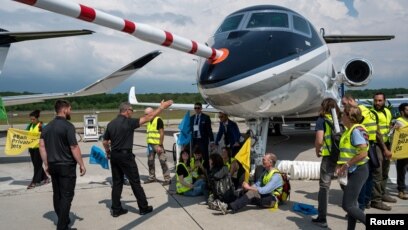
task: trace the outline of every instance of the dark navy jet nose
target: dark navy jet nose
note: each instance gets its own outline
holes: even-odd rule
[[[223,85],[246,77],[283,63],[321,46],[323,43],[314,29],[307,20],[291,10],[277,6],[254,6],[233,13],[226,18],[217,30],[214,36],[209,39],[209,45],[216,49],[225,48],[229,50],[229,56],[223,61],[217,64],[213,64],[207,61],[202,64],[199,77],[199,82],[203,88],[209,88]]]

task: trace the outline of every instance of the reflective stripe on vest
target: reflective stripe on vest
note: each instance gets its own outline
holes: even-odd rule
[[[360,124],[363,124],[367,131],[369,138],[370,141],[376,141],[377,122],[377,120],[375,114],[368,109],[368,108],[363,105],[359,105],[358,107],[359,107],[361,111],[364,118],[363,122]]]
[[[329,156],[332,144],[331,133],[331,127],[326,123],[328,122],[324,121],[324,127],[325,125],[324,133],[324,137],[321,155],[324,156]],[[333,123],[333,120],[331,115],[329,114],[325,114],[325,118]]]
[[[378,118],[378,123],[380,131],[381,135],[382,134],[384,143],[385,142],[388,142],[389,140],[388,134],[390,130],[390,126],[392,117],[391,113],[388,108],[384,108],[385,114],[381,111],[371,110],[376,113]]]
[[[192,188],[187,187],[180,183],[180,180],[178,175],[176,172],[176,190],[178,194],[181,194],[190,190]],[[187,167],[184,163],[179,163],[176,168],[176,169],[180,166],[185,168],[188,173],[188,176],[183,178],[186,183],[192,184],[193,182],[192,176],[191,175]]]
[[[30,124],[29,126],[29,130],[27,130],[31,133],[40,133],[39,126],[40,128],[40,122],[39,121],[36,125]],[[33,147],[31,148],[39,148],[39,141],[38,139],[38,143]]]
[[[152,122],[148,122],[147,127],[147,143],[150,144],[159,145],[160,143],[160,134],[158,129],[157,131],[157,122],[160,117],[155,117]]]
[[[283,180],[281,174],[280,176],[280,172],[277,168],[273,168],[269,173],[264,173],[264,175],[262,179],[262,187],[264,186],[271,181],[272,178],[275,173],[278,173],[282,181],[282,186],[278,188],[273,191],[272,190],[272,195],[277,196],[281,195],[283,190]]]
[[[346,163],[356,155],[358,154],[357,149],[356,147],[352,145],[351,140],[351,135],[353,131],[356,127],[361,127],[365,130],[366,130],[364,126],[360,124],[356,124],[351,127],[351,128],[346,130],[341,137],[340,142],[340,154],[339,159],[336,164],[344,164]],[[356,165],[362,165],[368,162],[369,157],[365,157],[364,159],[356,163]],[[368,152],[369,147],[368,143],[364,150]]]

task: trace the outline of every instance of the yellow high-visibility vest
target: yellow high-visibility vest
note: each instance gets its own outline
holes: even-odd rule
[[[176,173],[176,192],[179,194],[181,194],[190,190],[192,188],[187,187],[180,183],[180,180],[178,175],[177,172]],[[184,167],[188,173],[188,176],[183,178],[186,183],[192,184],[193,183],[193,179],[187,167],[184,163],[179,163],[176,168],[176,171],[178,167]]]
[[[390,141],[389,140],[389,138],[388,134],[390,130],[390,126],[392,118],[392,115],[389,109],[388,108],[384,108],[385,114],[381,111],[371,110],[376,113],[378,118],[378,125],[381,133],[383,137],[383,141],[386,142]]]
[[[278,173],[281,178],[282,182],[282,184],[283,186],[283,180],[280,174],[280,172],[277,168],[273,168],[269,173],[265,173],[262,179],[262,186],[264,186],[271,181],[272,178],[275,173]],[[279,187],[273,191],[272,190],[272,195],[278,196],[282,194],[283,188],[282,186],[280,187]]]
[[[404,127],[407,126],[408,126],[408,121],[407,121],[402,117],[398,117],[397,120],[401,122],[402,124],[403,122]]]
[[[364,105],[360,105],[357,107],[359,107],[361,111],[364,118],[364,119],[361,124],[363,124],[366,129],[368,133],[369,139],[371,141],[376,141],[376,137],[377,123],[376,115],[365,106]]]
[[[31,133],[40,133],[39,126],[40,128],[40,123],[39,121],[36,125],[30,124],[29,127],[28,131]],[[38,144],[37,144],[32,148],[39,148],[39,142],[38,140]]]
[[[324,130],[324,137],[322,150],[321,155],[324,156],[330,156],[330,151],[332,144],[331,133],[332,131],[330,126],[325,121],[324,124],[325,129]],[[329,114],[325,114],[325,118],[333,123],[333,120],[331,115]]]
[[[345,164],[356,155],[358,154],[357,149],[356,147],[352,145],[351,140],[351,135],[353,130],[357,127],[361,127],[365,130],[366,130],[364,126],[360,124],[356,124],[351,127],[351,128],[346,130],[341,137],[340,142],[340,154],[339,159],[336,164]],[[368,162],[369,159],[370,158],[366,157],[360,161],[355,164],[357,165],[362,165]],[[365,146],[365,151],[369,152],[368,151],[369,147],[368,143],[366,147]]]
[[[148,122],[147,127],[147,142],[148,144],[159,145],[160,143],[160,133],[158,129],[157,131],[157,122],[160,117],[156,117],[150,122]]]

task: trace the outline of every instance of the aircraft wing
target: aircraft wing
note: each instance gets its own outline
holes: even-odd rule
[[[73,36],[82,35],[86,35],[94,33],[93,31],[89,30],[74,30],[58,31],[54,31],[32,32],[11,32],[5,31],[1,28],[0,35],[0,45],[5,45],[17,42],[25,41],[30,40],[42,39],[60,37]]]
[[[130,89],[129,94],[129,102],[130,104],[143,106],[150,107],[159,107],[160,105],[160,103],[153,103],[145,102],[147,103],[138,102],[135,92],[135,88],[133,85]],[[173,103],[169,108],[169,109],[184,110],[193,110],[194,108],[194,104],[189,104]],[[216,113],[221,111],[216,109],[215,108],[208,104],[203,104],[202,107],[202,111],[205,112],[209,112]]]
[[[5,106],[9,106],[22,104],[42,102],[48,99],[52,99],[85,96],[105,93],[110,91],[118,85],[127,79],[133,74],[156,57],[162,52],[158,51],[153,51],[125,66],[106,77],[103,78],[82,89],[75,92],[58,93],[36,94],[30,95],[8,96],[2,98]]]
[[[324,35],[323,37],[327,44],[328,43],[338,43],[357,42],[371,41],[386,40],[390,40],[395,38],[395,36],[391,35]]]

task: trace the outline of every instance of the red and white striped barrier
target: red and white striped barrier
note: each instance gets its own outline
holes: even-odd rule
[[[134,22],[111,15],[106,13],[84,5],[63,0],[14,0],[28,5],[33,6],[53,12],[75,18],[90,22],[116,30],[128,33],[142,40],[192,54],[205,58],[210,59],[213,63],[217,63],[225,59],[228,55],[228,50],[224,49],[218,50],[197,42],[179,36],[163,30],[158,29],[148,25]]]

